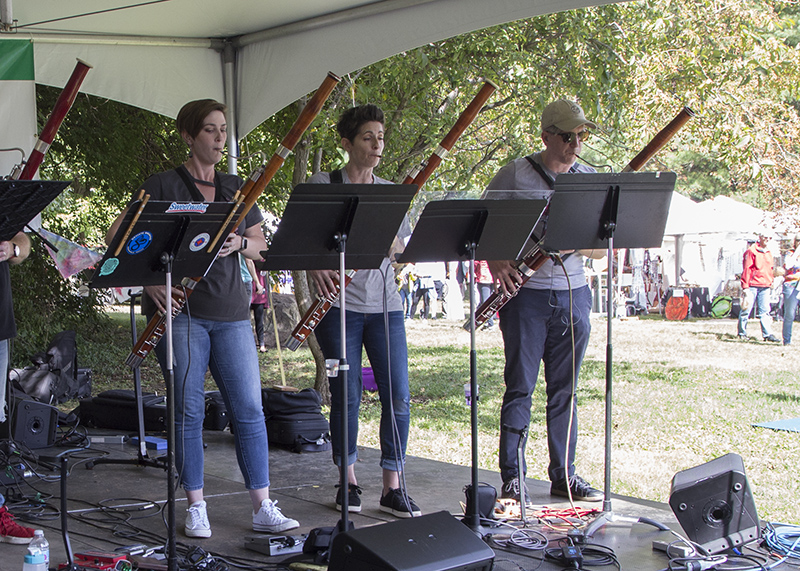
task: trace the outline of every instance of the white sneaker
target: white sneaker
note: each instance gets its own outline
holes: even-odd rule
[[[200,501],[193,504],[186,510],[187,514],[185,524],[185,535],[194,538],[207,538],[211,536],[210,524],[208,519],[206,505],[206,501]]]
[[[256,531],[264,531],[273,533],[280,532],[299,527],[298,521],[287,517],[282,514],[280,508],[277,507],[277,501],[273,501],[266,499],[262,501],[259,511],[253,514],[253,529]]]

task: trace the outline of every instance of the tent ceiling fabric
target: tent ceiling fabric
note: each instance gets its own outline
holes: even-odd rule
[[[421,45],[491,26],[548,13],[610,3],[606,0],[255,0],[141,0],[133,1],[83,0],[77,3],[58,0],[0,0],[0,14],[11,15],[18,25],[14,32],[0,34],[0,42],[5,38],[30,38],[34,41],[36,82],[63,88],[78,57],[93,66],[82,87],[83,92],[123,102],[172,117],[187,100],[209,97],[225,102],[222,46],[229,45],[227,61],[233,71],[237,130],[240,137],[291,102],[317,88],[328,71],[341,75]]]

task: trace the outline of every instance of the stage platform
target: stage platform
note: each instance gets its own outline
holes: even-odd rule
[[[40,460],[38,475],[25,478],[20,491],[29,496],[39,493],[46,499],[47,509],[31,512],[35,520],[19,518],[25,525],[44,529],[51,546],[51,569],[68,560],[59,520],[60,490],[58,472],[47,466],[60,464],[57,456],[68,456],[67,502],[69,514],[68,533],[72,552],[109,551],[135,543],[153,547],[164,541],[167,491],[166,471],[160,468],[101,462],[88,469],[89,458],[136,458],[136,449],[130,444],[96,444],[89,450],[54,448],[34,451]],[[283,569],[280,563],[297,555],[267,556],[245,548],[245,537],[252,535],[250,501],[235,459],[233,436],[228,432],[206,431],[205,492],[213,535],[207,539],[189,539],[183,533],[186,503],[182,490],[176,492],[177,539],[180,553],[192,545],[236,563],[246,569]],[[275,448],[270,450],[271,497],[277,500],[284,514],[300,521],[300,528],[285,533],[292,536],[306,534],[313,528],[336,525],[340,515],[333,505],[338,477],[329,452],[299,454]],[[444,511],[460,517],[465,496],[463,487],[471,481],[470,468],[409,456],[406,475],[409,492],[425,514]],[[622,569],[645,571],[666,569],[668,560],[664,553],[652,549],[653,540],[673,541],[673,534],[642,523],[611,523],[600,528],[588,542],[612,548]],[[378,510],[381,486],[378,450],[362,448],[358,466],[363,512],[349,516],[357,529],[399,520]],[[542,551],[504,548],[487,541],[495,552],[494,570],[557,570],[565,566],[543,558]],[[616,495],[612,499],[613,514],[651,518],[680,532],[680,527],[668,505]],[[568,500],[550,496],[548,482],[528,480],[529,493],[536,508],[569,509]],[[26,546],[0,544],[0,571],[17,571],[21,568]],[[531,523],[528,528],[545,533],[554,547],[565,536],[568,526],[551,529]],[[480,470],[480,480],[500,488],[499,472]],[[578,507],[602,509],[602,504],[579,502]],[[92,435],[117,435],[115,431],[91,430]],[[503,528],[487,531],[503,535]]]

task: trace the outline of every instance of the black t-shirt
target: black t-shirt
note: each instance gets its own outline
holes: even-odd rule
[[[12,297],[9,265],[6,260],[0,263],[0,340],[9,339],[15,337],[17,332],[14,318]]]
[[[188,309],[191,316],[205,319],[230,322],[249,319],[249,307],[251,296],[251,286],[243,282],[241,274],[239,255],[232,254],[226,257],[217,257],[206,275],[195,287],[189,298]],[[171,170],[154,175],[147,179],[141,187],[149,194],[152,201],[192,201],[193,197],[177,170]],[[235,193],[242,185],[242,181],[238,176],[217,172],[217,201],[230,201]],[[251,208],[246,217],[244,225],[247,228],[259,224],[263,219],[258,208]],[[143,297],[143,312],[147,315],[154,315],[156,306],[147,295]],[[245,228],[241,227],[235,231],[240,235],[244,233]],[[175,282],[180,281],[176,275]]]

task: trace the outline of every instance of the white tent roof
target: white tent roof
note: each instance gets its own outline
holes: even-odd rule
[[[609,3],[605,0],[231,0],[144,0],[134,1],[85,0],[70,2],[59,0],[0,0],[0,17],[5,25],[13,19],[17,26],[0,38],[33,38],[36,82],[63,88],[78,58],[94,66],[83,83],[81,91],[127,103],[173,117],[186,100],[208,97],[227,102],[236,117],[236,132],[242,136],[280,109],[319,86],[329,70],[339,76],[415,47],[486,27],[553,12]]]
[[[783,219],[774,214],[725,196],[720,196],[698,203],[674,191],[671,201],[665,232],[665,236],[707,234],[730,234],[756,237],[760,231],[767,231],[772,237],[795,232],[791,228],[791,221]]]

